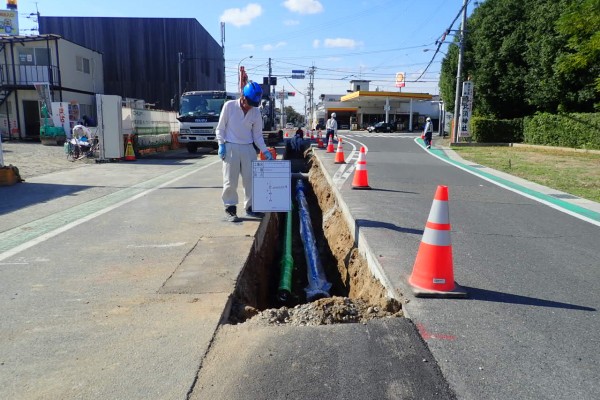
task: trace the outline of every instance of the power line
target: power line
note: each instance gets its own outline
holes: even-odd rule
[[[417,81],[422,77],[429,67],[433,62],[441,47],[444,42],[446,37],[450,32],[451,31],[454,24],[460,16],[465,8],[467,7],[471,0],[467,0],[460,9],[453,21],[451,23],[448,29],[446,29],[440,38],[441,39],[436,41],[437,47],[433,55],[431,60],[421,75],[417,79]]]

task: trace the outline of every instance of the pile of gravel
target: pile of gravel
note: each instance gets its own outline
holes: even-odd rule
[[[284,307],[259,311],[251,307],[238,305],[232,309],[230,322],[234,323],[245,322],[250,324],[265,325],[315,326],[342,323],[365,323],[369,320],[377,318],[396,317],[403,316],[400,306],[395,302],[384,309],[370,304],[362,300],[335,296],[328,298],[324,298],[305,304],[298,305],[292,308]]]

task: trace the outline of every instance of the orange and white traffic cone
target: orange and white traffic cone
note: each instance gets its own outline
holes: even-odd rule
[[[136,159],[132,143],[131,136],[128,136],[126,149],[125,156],[125,160],[128,161],[135,161]]]
[[[333,142],[332,138],[329,137],[327,143],[328,143],[327,146],[326,152],[329,153],[334,153],[334,149]]]
[[[343,151],[342,139],[340,138],[339,137],[338,142],[337,149],[335,157],[335,164],[346,164],[345,159]]]
[[[417,255],[409,281],[416,297],[432,297],[463,298],[467,296],[466,291],[454,282],[452,248],[450,238],[450,228],[448,198],[448,186],[438,185]]]
[[[317,146],[320,150],[321,149],[325,148],[325,146],[321,138],[322,137],[317,137]]]
[[[352,184],[352,189],[371,189],[368,183],[368,173],[366,165],[366,150],[363,145],[360,150],[358,161],[356,167]]]

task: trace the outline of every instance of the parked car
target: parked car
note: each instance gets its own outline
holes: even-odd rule
[[[374,125],[370,126],[367,128],[368,132],[395,132],[395,125],[391,123],[381,122],[379,122]]]

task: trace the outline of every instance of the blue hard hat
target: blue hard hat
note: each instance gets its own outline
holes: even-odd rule
[[[258,107],[262,98],[262,88],[258,83],[254,82],[250,82],[244,86],[243,90],[243,94],[246,99],[250,105],[254,107]]]

